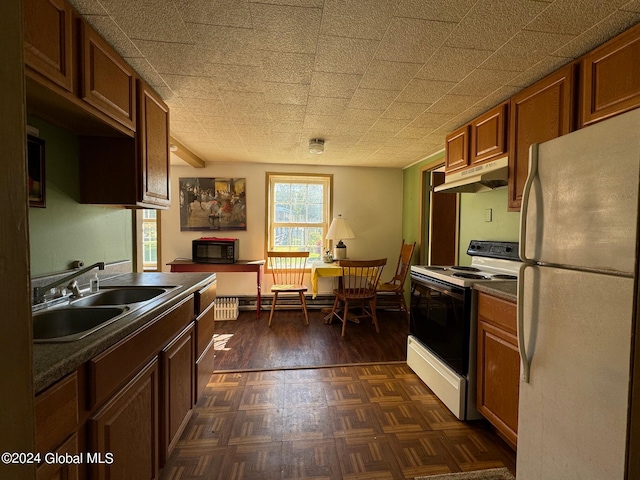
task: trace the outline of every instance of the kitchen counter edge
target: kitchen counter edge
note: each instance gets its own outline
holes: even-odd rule
[[[106,287],[123,286],[179,286],[167,296],[147,304],[133,311],[123,318],[80,340],[64,343],[33,343],[33,374],[34,390],[37,394],[78,368],[84,363],[107,349],[205,286],[216,281],[216,273],[166,273],[146,272],[144,273],[127,273],[108,279],[100,284]]]
[[[482,283],[482,282],[474,284],[473,287],[476,290],[502,299],[508,301],[515,303],[517,302],[517,281],[494,281],[492,282]]]

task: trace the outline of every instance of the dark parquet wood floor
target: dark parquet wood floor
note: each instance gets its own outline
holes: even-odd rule
[[[211,479],[227,480],[236,479],[412,479],[416,476],[502,467],[515,469],[515,454],[491,430],[485,422],[460,422],[447,410],[405,363],[406,322],[399,313],[380,313],[380,335],[368,324],[348,325],[346,338],[341,338],[339,325],[324,325],[320,311],[310,311],[310,327],[305,327],[300,312],[278,312],[270,331],[265,316],[259,321],[251,314],[243,312],[235,322],[216,322],[219,335],[233,335],[219,343],[216,369],[187,426],[162,472],[160,480]]]

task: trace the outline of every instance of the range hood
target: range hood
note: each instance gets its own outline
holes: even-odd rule
[[[508,157],[504,157],[493,161],[481,164],[475,167],[469,168],[456,172],[446,174],[444,183],[434,188],[434,192],[456,193],[474,193],[492,190],[497,188],[506,186],[508,181]]]

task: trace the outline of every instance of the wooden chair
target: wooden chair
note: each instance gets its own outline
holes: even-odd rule
[[[268,261],[268,268],[271,270],[273,278],[273,285],[270,290],[274,294],[269,319],[269,326],[271,326],[272,320],[279,294],[283,293],[287,294],[291,294],[295,293],[299,294],[300,301],[304,314],[307,326],[309,323],[305,295],[308,289],[303,283],[303,279],[309,252],[275,252],[271,251],[267,253]]]
[[[377,333],[380,333],[376,315],[376,289],[383,269],[388,259],[379,259],[377,260],[339,260],[342,268],[342,275],[340,285],[334,292],[335,298],[329,322],[332,323],[334,316],[342,322],[342,335],[344,338],[348,318],[356,318],[371,317]],[[362,307],[362,312],[358,315],[349,312],[349,308],[355,305]],[[343,305],[342,313],[338,307],[341,301]]]
[[[416,243],[410,244],[406,244],[403,240],[396,270],[392,279],[388,282],[379,284],[376,292],[391,298],[392,304],[398,305],[396,306],[409,317],[409,310],[406,304],[404,293],[404,286],[407,275],[410,269],[410,264],[414,251]]]

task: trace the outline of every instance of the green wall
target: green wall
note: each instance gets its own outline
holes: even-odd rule
[[[474,194],[468,193],[460,194],[459,249],[459,264],[468,265],[472,259],[465,253],[470,240],[489,240],[518,241],[519,231],[519,212],[507,212],[507,188],[502,188],[496,190]],[[443,158],[445,152],[441,152],[425,159],[421,162],[405,169],[403,173],[403,237],[408,241],[413,242],[419,240],[420,188],[420,182],[421,168]],[[491,210],[491,222],[485,220],[488,208]],[[424,211],[428,216],[428,203]],[[427,220],[424,225],[429,225]],[[422,246],[417,246],[418,251]],[[416,256],[413,261],[418,261]]]
[[[39,129],[39,137],[45,141],[45,152],[46,208],[29,208],[29,224],[31,276],[38,276],[67,270],[74,260],[83,260],[86,265],[100,261],[107,263],[124,260],[132,260],[133,252],[132,211],[125,209],[79,204],[79,193],[78,142],[75,135],[35,117],[28,117],[28,124]]]

